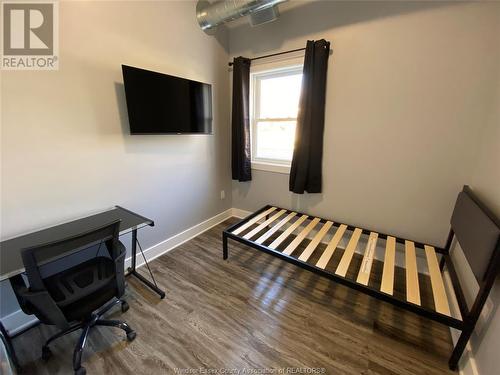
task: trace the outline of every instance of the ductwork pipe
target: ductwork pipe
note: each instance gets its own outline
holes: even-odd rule
[[[212,33],[218,25],[249,15],[252,17],[252,25],[260,24],[274,20],[279,14],[276,5],[284,2],[288,0],[225,0],[217,1],[212,4],[205,0],[200,0],[197,4],[196,13],[197,19],[201,29],[208,33]]]

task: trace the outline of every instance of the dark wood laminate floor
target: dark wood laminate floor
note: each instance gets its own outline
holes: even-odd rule
[[[266,254],[230,241],[230,256],[228,261],[222,261],[221,231],[236,219],[230,219],[153,261],[151,265],[159,283],[168,293],[163,301],[131,277],[126,294],[131,309],[122,315],[118,308],[108,315],[112,318],[126,320],[138,333],[136,340],[129,344],[120,330],[100,327],[92,329],[83,360],[88,374],[152,374],[175,373],[175,369],[253,369],[294,367],[299,368],[324,368],[326,374],[435,374],[452,373],[447,368],[447,359],[451,349],[451,340],[448,328],[327,280]],[[13,340],[26,374],[71,374],[72,351],[79,333],[73,333],[58,340],[51,345],[54,357],[45,363],[39,358],[42,339],[55,332],[55,328],[40,325]]]

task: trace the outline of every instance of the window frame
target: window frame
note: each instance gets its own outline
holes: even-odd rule
[[[267,77],[280,77],[299,73],[303,73],[303,63],[289,63],[278,66],[256,69],[250,72],[250,126],[251,152],[252,156],[251,161],[251,165],[252,169],[288,174],[290,173],[291,161],[286,160],[262,158],[256,157],[257,145],[257,139],[256,135],[258,122],[267,121],[275,122],[282,121],[297,121],[297,117],[289,118],[257,118],[257,115],[260,114],[260,85],[258,81]]]

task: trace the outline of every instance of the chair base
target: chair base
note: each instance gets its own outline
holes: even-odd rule
[[[49,347],[50,343],[58,338],[75,331],[81,329],[83,330],[73,353],[73,368],[76,375],[86,375],[86,370],[81,365],[82,354],[91,328],[95,326],[103,326],[120,328],[125,331],[128,341],[133,341],[136,336],[136,332],[125,322],[117,320],[111,320],[101,319],[104,314],[114,306],[117,304],[121,304],[122,313],[123,312],[127,311],[129,307],[127,303],[119,299],[116,299],[111,301],[100,309],[90,315],[91,316],[85,320],[69,327],[69,328],[54,335],[47,340],[42,348],[42,359],[46,361],[53,355]]]

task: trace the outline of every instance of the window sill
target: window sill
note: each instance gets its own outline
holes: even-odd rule
[[[290,174],[290,166],[288,165],[277,164],[260,162],[252,162],[251,164],[251,168],[255,170],[259,170],[264,171],[276,173],[286,174]]]

